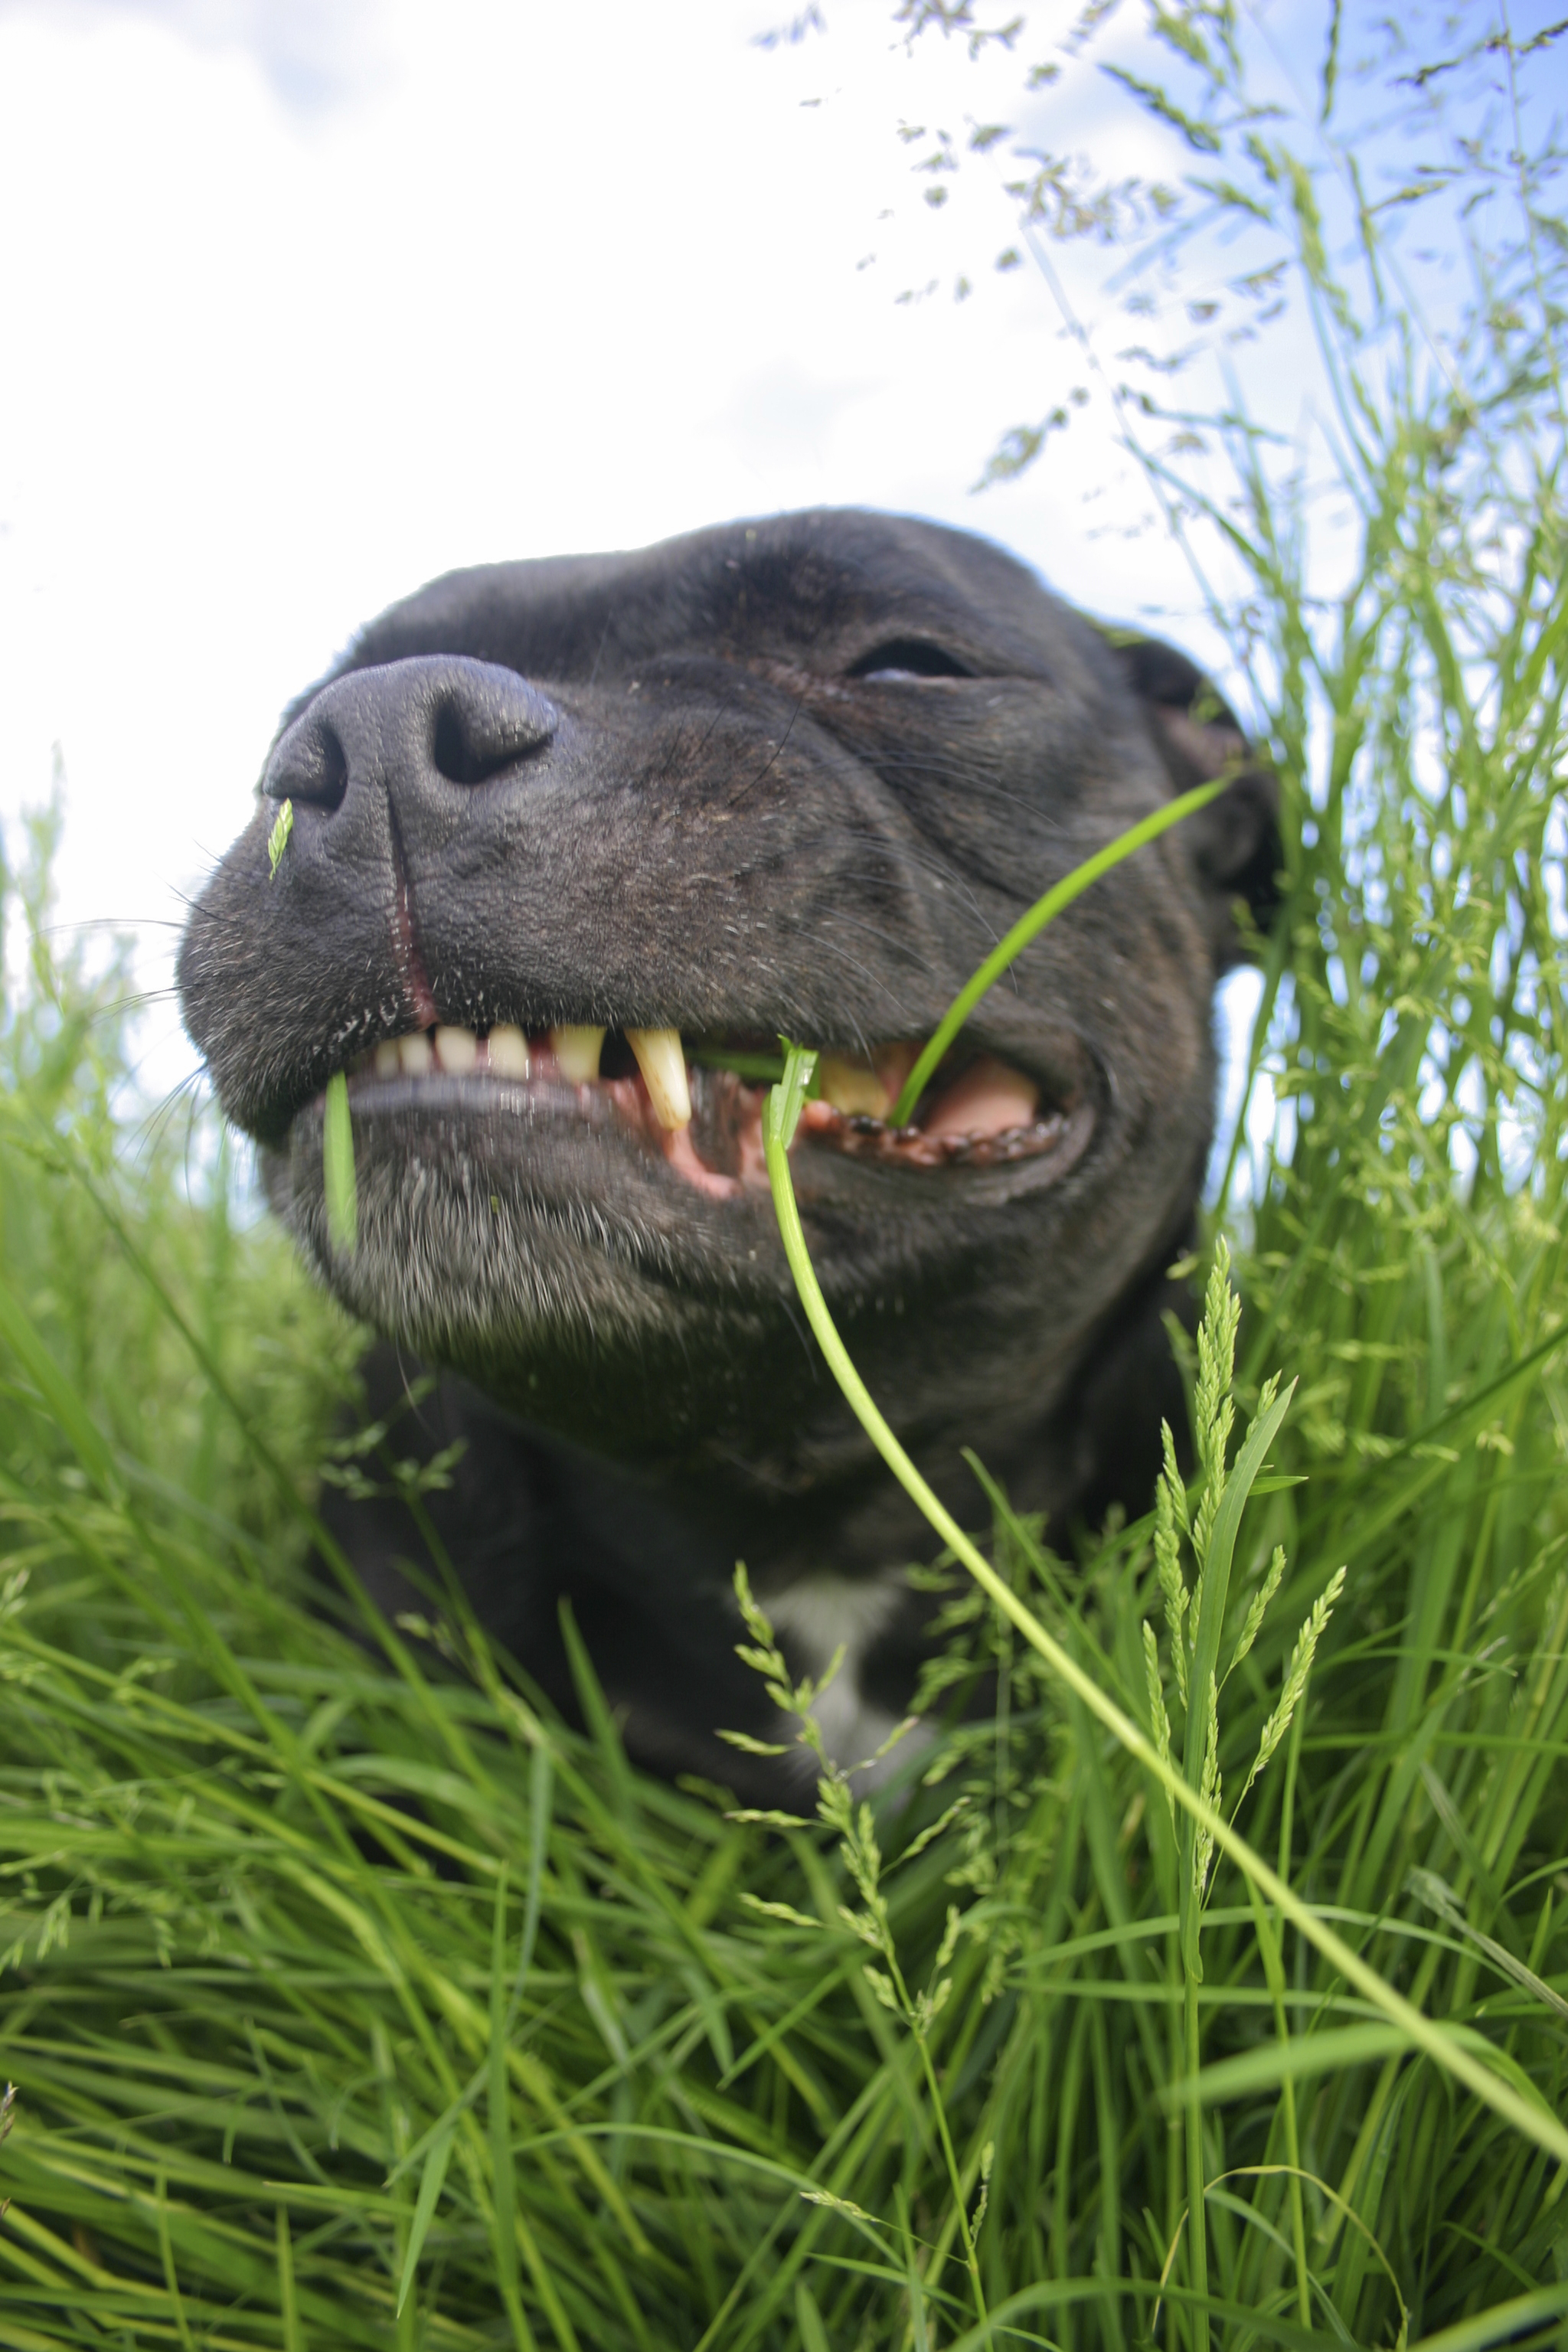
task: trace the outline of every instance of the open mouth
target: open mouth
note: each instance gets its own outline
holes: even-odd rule
[[[531,1033],[501,1023],[482,1033],[436,1024],[385,1040],[353,1058],[347,1068],[351,1101],[370,1112],[379,1093],[395,1088],[404,1101],[424,1083],[457,1081],[525,1093],[531,1108],[619,1127],[661,1154],[674,1175],[714,1200],[767,1187],[761,1124],[766,1093],[780,1066],[777,1042],[767,1037],[684,1037],[676,1030],[561,1025]],[[920,1050],[919,1041],[895,1041],[863,1055],[829,1049],[819,1055],[815,1095],[804,1106],[796,1144],[910,1171],[992,1167],[1040,1158],[1058,1150],[1078,1122],[1076,1092],[1049,1096],[1033,1076],[994,1055],[956,1046],[936,1069],[910,1125],[893,1126],[889,1116]]]

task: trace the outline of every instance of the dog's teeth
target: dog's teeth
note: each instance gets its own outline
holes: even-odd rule
[[[429,1035],[422,1031],[403,1036],[397,1042],[399,1064],[403,1075],[416,1077],[426,1075],[434,1066],[434,1051]]]
[[[690,1123],[691,1108],[684,1054],[679,1032],[672,1027],[644,1029],[629,1028],[624,1033],[643,1076],[653,1108],[660,1126],[668,1131],[682,1128]]]
[[[530,1071],[530,1057],[525,1035],[519,1026],[509,1024],[499,1024],[490,1028],[488,1037],[488,1065],[492,1073],[513,1079],[527,1080]]]
[[[437,1060],[443,1072],[463,1076],[474,1070],[478,1057],[478,1039],[474,1033],[464,1028],[442,1025],[434,1031],[434,1045]]]
[[[825,1053],[819,1058],[817,1071],[820,1096],[835,1108],[847,1115],[884,1120],[894,1098],[875,1070],[866,1065]]]
[[[605,1029],[590,1025],[564,1024],[552,1028],[549,1034],[549,1042],[563,1076],[571,1082],[580,1084],[596,1079],[599,1074],[600,1057]]]
[[[380,1042],[374,1049],[373,1065],[374,1075],[378,1079],[388,1080],[397,1076],[401,1066],[399,1045],[397,1040],[386,1039]]]

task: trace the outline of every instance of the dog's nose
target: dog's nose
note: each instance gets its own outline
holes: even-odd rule
[[[297,800],[332,812],[357,788],[381,789],[394,796],[449,797],[448,788],[479,786],[544,750],[554,736],[560,716],[547,698],[517,673],[500,666],[458,656],[409,658],[350,673],[328,684],[277,740],[261,787],[268,798]]]

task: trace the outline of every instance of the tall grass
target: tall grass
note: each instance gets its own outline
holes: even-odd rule
[[[552,1722],[447,1593],[418,1647],[304,1577],[311,1507],[356,1343],[267,1225],[235,1220],[228,1171],[177,1121],[127,1115],[119,975],[49,954],[41,828],[6,891],[28,949],[0,1034],[0,2066],[18,2089],[0,2162],[0,2344],[36,2347],[559,2347],[853,2352],[876,2347],[1559,2343],[1568,2318],[1568,2204],[1558,2155],[1568,2080],[1568,1554],[1561,719],[1566,640],[1556,236],[1525,165],[1515,235],[1477,247],[1473,347],[1438,365],[1366,272],[1343,283],[1317,180],[1292,174],[1281,121],[1243,112],[1244,26],[1194,11],[1172,20],[1207,45],[1169,104],[1240,158],[1316,319],[1335,404],[1310,464],[1228,406],[1184,457],[1140,409],[1128,431],[1185,530],[1220,534],[1237,570],[1221,596],[1284,782],[1289,900],[1266,962],[1254,1080],[1281,1108],[1240,1131],[1231,1196],[1243,1322],[1215,1273],[1193,1395],[1201,1473],[1137,1527],[1041,1531],[993,1496],[994,1570],[1075,1671],[1066,1681],[949,1557],[930,1568],[952,1638],[922,1697],[945,1727],[874,1811],[826,1771],[816,1822],[738,1820],[718,1794],[635,1774],[582,1663],[583,1736]],[[1149,1763],[1084,1702],[1085,1677],[1372,1973],[1511,2095],[1511,2113],[1431,2054],[1180,1809]],[[1332,593],[1313,567],[1313,501],[1331,459],[1353,519]],[[961,1701],[975,1674],[996,1675],[996,1714],[971,1721]],[[752,1620],[753,1662],[785,1688],[764,1619]]]

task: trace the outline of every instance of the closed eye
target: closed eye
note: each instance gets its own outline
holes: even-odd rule
[[[847,673],[851,679],[872,681],[932,678],[969,678],[974,674],[944,648],[928,641],[910,638],[888,641],[859,658]]]

